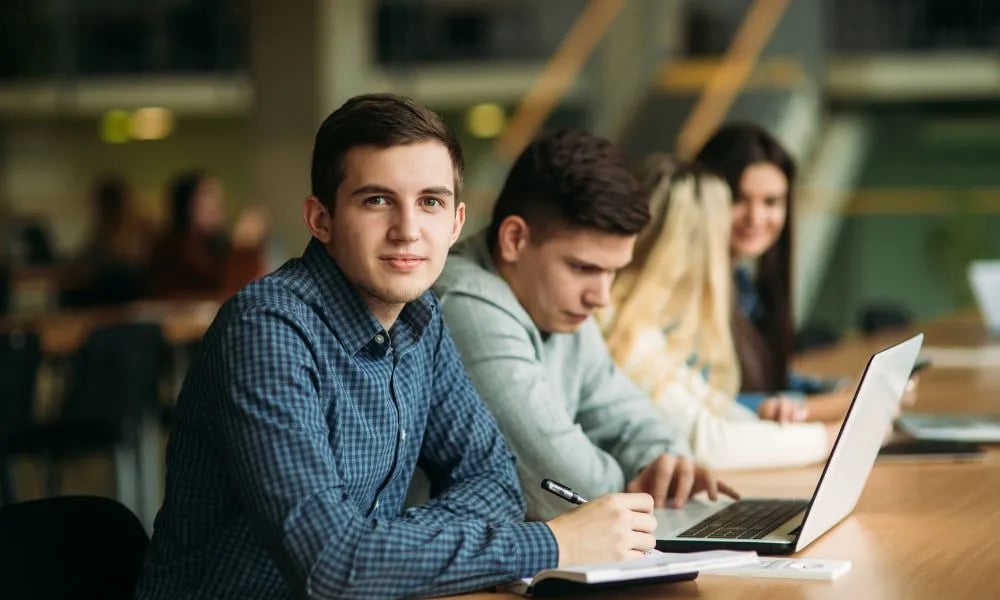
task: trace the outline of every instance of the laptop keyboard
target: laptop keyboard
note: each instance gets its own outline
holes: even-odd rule
[[[682,538],[760,539],[765,537],[786,521],[805,509],[808,505],[808,501],[798,500],[743,500],[734,503],[705,519],[678,535]]]

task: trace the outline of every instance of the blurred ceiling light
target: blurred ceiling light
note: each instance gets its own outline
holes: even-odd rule
[[[174,124],[174,117],[172,112],[168,109],[160,107],[147,107],[137,109],[131,116],[129,127],[130,133],[133,138],[139,140],[158,140],[166,138],[172,132]]]
[[[119,109],[114,109],[108,111],[102,115],[99,125],[99,136],[102,141],[113,144],[118,144],[127,142],[130,138],[130,112]]]
[[[503,107],[495,103],[482,103],[474,106],[469,109],[466,116],[466,124],[467,128],[472,135],[478,138],[495,138],[503,131],[506,124],[506,116]]]

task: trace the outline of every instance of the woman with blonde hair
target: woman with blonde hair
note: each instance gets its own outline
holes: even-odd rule
[[[806,464],[825,459],[836,433],[834,426],[817,423],[780,423],[762,420],[734,400],[740,386],[740,372],[730,325],[733,292],[729,252],[731,194],[725,181],[695,167],[679,165],[669,157],[655,156],[648,160],[641,180],[650,197],[651,223],[638,238],[632,263],[620,273],[613,286],[611,306],[599,316],[610,350],[617,363],[648,393],[665,418],[688,437],[696,459],[713,468],[757,468]]]

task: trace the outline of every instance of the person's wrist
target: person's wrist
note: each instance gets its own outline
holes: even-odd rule
[[[557,567],[561,568],[572,564],[569,548],[569,544],[565,542],[563,530],[558,521],[561,517],[557,517],[545,523],[549,529],[556,543],[556,548],[557,552],[556,563]]]

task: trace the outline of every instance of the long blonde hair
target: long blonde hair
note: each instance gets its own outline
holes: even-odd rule
[[[683,166],[665,155],[653,155],[646,163],[641,180],[650,198],[651,222],[637,240],[633,262],[617,276],[611,292],[611,309],[600,315],[608,345],[615,361],[622,365],[627,360],[634,365],[630,370],[633,379],[669,383],[671,373],[684,366],[708,370],[710,384],[731,397],[739,390],[739,374],[730,326],[732,291],[729,249],[731,192],[722,179],[693,167]],[[641,357],[636,364],[633,350],[640,337],[651,330],[660,330],[666,338],[666,352]]]

